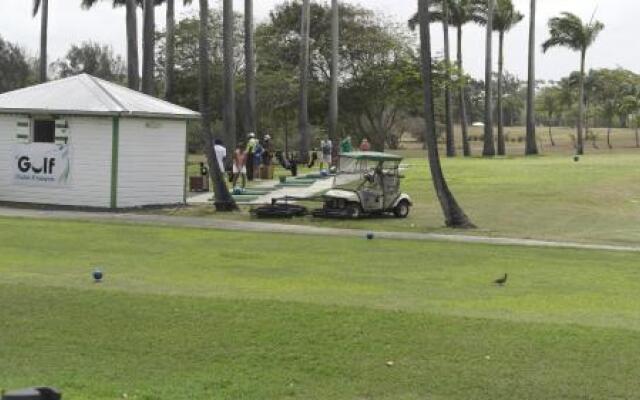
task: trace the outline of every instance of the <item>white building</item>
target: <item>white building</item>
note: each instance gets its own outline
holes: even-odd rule
[[[186,125],[188,120],[200,118],[198,113],[85,74],[0,94],[0,202],[41,204],[98,208],[122,208],[185,203],[186,150]]]

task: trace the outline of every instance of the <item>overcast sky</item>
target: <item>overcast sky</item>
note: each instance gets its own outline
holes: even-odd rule
[[[596,10],[596,18],[605,23],[606,28],[588,54],[588,67],[624,67],[640,73],[640,45],[638,41],[638,18],[640,14],[640,0],[538,0],[537,33],[538,50],[547,35],[546,25],[549,18],[563,11],[574,12],[584,19],[590,19]],[[123,8],[111,9],[111,0],[106,0],[92,10],[82,10],[79,6],[80,0],[49,0],[49,59],[53,60],[62,56],[71,44],[87,40],[111,44],[117,53],[125,55],[125,13]],[[31,18],[32,0],[0,0],[0,35],[9,41],[18,43],[34,56],[37,52],[39,37],[39,18]],[[516,7],[526,15],[525,19],[508,34],[506,41],[505,68],[521,77],[526,77],[526,67],[529,0],[514,0]],[[567,50],[559,49],[544,54],[540,53],[537,58],[537,73],[539,79],[557,79],[576,69],[579,61],[578,55]],[[479,78],[484,76],[484,37],[481,29],[470,25],[466,27],[463,44],[465,68],[472,75]],[[351,3],[357,3],[382,13],[389,18],[405,22],[417,9],[417,0],[347,0]],[[257,22],[264,21],[272,8],[283,0],[254,0]],[[440,52],[442,45],[442,28],[438,25],[432,27],[434,52]],[[184,8],[181,0],[176,0],[178,16],[197,11],[197,1],[191,6]],[[158,7],[156,13],[156,22],[163,26],[165,17],[164,8]],[[236,11],[242,12],[244,0],[234,0]],[[221,0],[210,0],[211,8],[221,7]],[[455,31],[451,30],[451,42],[455,44]]]

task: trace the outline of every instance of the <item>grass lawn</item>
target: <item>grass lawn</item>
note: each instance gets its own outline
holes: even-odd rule
[[[467,233],[499,236],[629,244],[640,244],[640,150],[628,149],[611,153],[607,151],[586,155],[576,164],[570,154],[555,154],[529,158],[520,157],[488,159],[443,159],[444,169],[450,185],[459,202],[479,229]],[[403,182],[403,190],[411,195],[416,204],[407,220],[387,219],[375,219],[352,221],[319,220],[311,218],[298,219],[290,222],[324,226],[403,231],[444,231],[441,210],[434,193],[426,161],[417,150],[403,152],[410,167],[405,173],[406,178]],[[246,207],[243,213],[227,214],[215,214],[211,207],[179,209],[178,214],[197,215],[213,215],[218,218],[250,219]]]
[[[640,348],[640,272],[637,254],[441,243],[275,235],[106,224],[0,219],[0,388],[45,384],[60,386],[69,399],[284,399],[541,399],[546,398],[587,399],[638,398],[640,366],[636,359]],[[103,284],[93,284],[89,276],[94,265],[102,265],[107,277]],[[499,289],[488,282],[507,271],[510,275],[508,286]]]

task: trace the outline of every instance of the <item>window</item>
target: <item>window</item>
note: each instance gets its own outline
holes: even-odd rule
[[[51,143],[55,142],[55,120],[34,120],[33,129],[33,142]]]

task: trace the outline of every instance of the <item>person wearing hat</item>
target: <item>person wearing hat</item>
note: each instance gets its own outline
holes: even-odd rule
[[[252,181],[254,177],[254,153],[256,146],[258,143],[255,133],[251,132],[248,135],[248,139],[246,148],[247,158],[246,169],[247,167],[247,177],[248,181]]]

